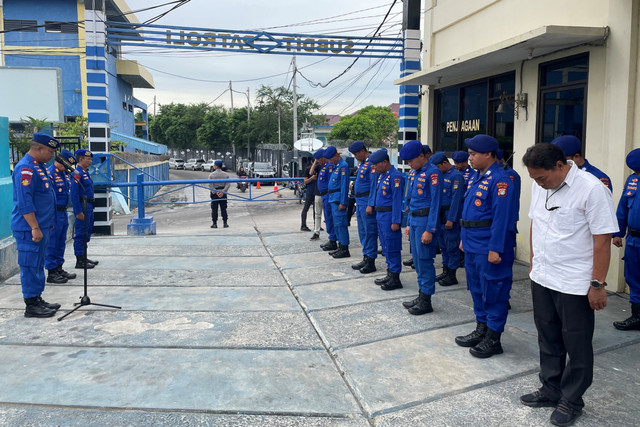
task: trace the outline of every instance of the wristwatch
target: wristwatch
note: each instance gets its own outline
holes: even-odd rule
[[[605,282],[601,282],[597,280],[593,279],[590,283],[591,287],[595,289],[600,289],[604,288],[607,284],[605,280]]]

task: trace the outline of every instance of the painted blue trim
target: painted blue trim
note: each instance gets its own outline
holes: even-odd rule
[[[401,71],[410,70],[416,71],[420,71],[421,67],[420,61],[406,60],[404,60],[401,65]]]
[[[418,119],[416,118],[400,118],[399,121],[399,128],[417,128],[418,124]]]
[[[415,95],[416,96],[407,95],[403,95],[405,96],[400,96],[400,105],[419,105],[419,96]]]
[[[419,85],[400,85],[400,89],[399,92],[401,95],[404,94],[417,94],[419,91]]]
[[[88,113],[88,122],[91,123],[109,123],[109,114],[105,113],[90,113],[92,112]]]
[[[417,107],[404,106],[400,106],[399,111],[399,117],[405,117],[409,116],[413,117],[417,117],[419,113],[419,108]]]
[[[106,55],[105,47],[103,46],[86,46],[86,55],[89,57],[105,57]]]
[[[97,100],[89,99],[87,102],[88,109],[95,110],[107,110],[107,101],[105,100]]]
[[[87,59],[86,61],[86,65],[87,69],[92,70],[90,69],[101,70],[105,70],[106,68],[106,64],[104,60],[97,60]]]
[[[106,87],[104,86],[88,86],[87,89],[87,95],[90,96],[101,96],[106,97]]]
[[[90,83],[106,83],[106,74],[104,73],[97,73],[87,72],[87,82]]]

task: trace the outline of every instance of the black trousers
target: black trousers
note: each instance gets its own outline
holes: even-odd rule
[[[218,197],[215,193],[211,192],[210,196],[212,200],[211,205],[211,211],[212,211],[211,215],[213,223],[217,223],[218,217],[218,205],[220,208],[220,213],[222,218],[225,223],[228,219],[227,210],[227,195],[224,193],[222,197]]]
[[[306,224],[307,216],[309,208],[313,206],[313,218],[315,218],[315,208],[314,204],[315,194],[311,194],[308,190],[305,197],[305,201],[301,214],[301,226],[307,225]],[[313,229],[313,224],[312,227]]]
[[[540,352],[540,377],[543,392],[548,398],[562,400],[576,409],[581,409],[584,405],[582,396],[592,383],[594,358],[592,344],[594,329],[594,311],[590,308],[587,296],[566,294],[546,288],[531,280],[535,324],[537,329]]]

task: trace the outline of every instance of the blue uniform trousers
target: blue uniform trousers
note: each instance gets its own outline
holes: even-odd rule
[[[487,254],[481,254],[465,252],[465,268],[468,288],[473,299],[475,316],[478,322],[486,323],[489,328],[499,333],[503,333],[508,313],[508,303],[512,281],[513,254],[501,254],[502,260],[499,264],[488,263]]]
[[[322,196],[324,218],[325,216],[325,222],[326,230],[328,234],[328,239],[331,241],[336,241],[337,239],[335,232],[332,214],[331,204],[329,201],[329,196],[327,195]]]
[[[335,233],[338,243],[343,245],[348,246],[350,242],[348,228],[347,209],[339,210],[339,204],[336,202],[330,202],[332,219],[333,219],[333,225]]]
[[[40,296],[45,287],[44,261],[50,236],[50,228],[40,230],[43,234],[43,238],[38,242],[32,241],[32,231],[14,231],[13,234],[17,244],[18,256],[18,263],[20,267],[20,278],[22,286],[23,298],[30,298]]]
[[[629,286],[630,292],[630,303],[640,303],[640,247],[631,246],[627,243],[625,246],[624,258],[624,274],[626,282]]]
[[[383,254],[385,255],[387,266],[390,272],[395,273],[400,273],[402,268],[401,261],[402,238],[402,234],[400,229],[396,231],[391,231],[391,212],[377,212],[377,223]]]
[[[356,210],[358,230],[359,238],[362,245],[362,254],[376,260],[377,257],[377,247],[378,231],[375,211],[370,215],[365,214],[368,202],[368,198],[360,198],[356,200]]]
[[[45,267],[48,271],[56,268],[64,263],[64,256],[68,226],[69,226],[68,219],[68,215],[67,211],[56,211],[56,224],[51,233],[45,259]]]
[[[438,236],[434,235],[430,244],[426,245],[422,243],[421,239],[426,229],[427,217],[411,218],[410,233],[410,243],[411,251],[417,275],[417,279],[420,291],[425,294],[432,295],[435,293],[435,275],[434,259],[436,255],[436,244]]]
[[[74,237],[73,236],[74,242],[74,253],[76,256],[80,256],[84,254],[84,232],[86,226],[87,239],[87,243],[89,243],[92,232],[94,221],[94,217],[93,204],[88,204],[85,220],[81,221],[76,218],[75,224]]]
[[[447,230],[443,223],[438,234],[438,244],[441,249],[442,257],[442,264],[452,270],[459,268],[460,260],[459,243],[460,245],[460,223],[454,222],[451,230]]]

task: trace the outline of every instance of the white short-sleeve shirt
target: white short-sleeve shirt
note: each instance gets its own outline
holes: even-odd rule
[[[534,182],[532,186],[532,195],[529,216],[532,220],[532,241],[533,257],[530,278],[541,285],[563,293],[578,295],[586,295],[589,289],[593,268],[593,235],[616,233],[618,229],[611,193],[603,183],[592,175],[579,169],[573,162],[569,161],[571,168],[561,186],[556,189],[545,190]]]

